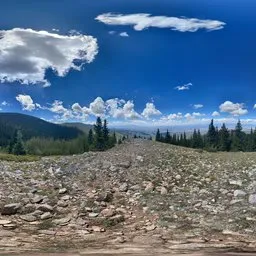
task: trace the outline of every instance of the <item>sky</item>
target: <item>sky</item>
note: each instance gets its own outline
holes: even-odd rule
[[[46,0],[42,1],[22,0],[10,0],[1,2],[0,31],[0,112],[17,112],[32,115],[54,122],[80,122],[89,123],[94,122],[97,116],[108,119],[110,126],[119,127],[154,127],[207,126],[213,117],[217,123],[235,124],[239,118],[247,126],[256,126],[256,103],[255,90],[256,76],[255,67],[256,53],[255,14],[256,2],[252,0],[139,0],[122,1],[118,0]]]

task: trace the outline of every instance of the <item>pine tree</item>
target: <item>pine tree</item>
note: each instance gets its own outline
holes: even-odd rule
[[[22,136],[22,135],[21,131],[18,131],[16,135],[16,142],[13,146],[12,153],[16,155],[25,155],[26,153],[26,152],[23,141]]]
[[[241,123],[241,122],[239,119],[235,129],[233,138],[232,143],[232,151],[243,151],[244,149],[244,139],[245,135],[242,130],[243,130]]]
[[[104,142],[103,131],[102,122],[100,117],[98,117],[96,121],[96,124],[94,126],[95,137],[94,141],[94,145],[96,150],[103,151],[104,149]]]
[[[104,147],[107,148],[109,147],[109,130],[107,126],[107,121],[105,118],[102,131],[103,135],[104,143],[105,144]]]
[[[169,143],[170,145],[171,141],[171,137],[169,131],[167,130],[165,137],[164,141],[165,139],[165,143]]]
[[[161,141],[161,136],[160,131],[158,128],[156,135],[156,139],[155,140],[159,142]]]
[[[94,138],[93,137],[93,133],[92,129],[89,130],[88,139],[88,144],[91,146],[93,143]]]
[[[230,149],[230,135],[228,130],[225,125],[225,124],[224,122],[219,132],[219,144],[218,149],[221,151],[229,151]]]
[[[217,134],[216,129],[214,125],[214,120],[212,119],[210,124],[209,127],[206,137],[207,137],[207,146],[209,149],[213,149],[217,147]]]

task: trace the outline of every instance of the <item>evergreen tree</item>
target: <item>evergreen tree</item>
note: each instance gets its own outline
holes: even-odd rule
[[[165,143],[169,143],[170,145],[171,141],[171,137],[169,131],[167,130],[165,137]]]
[[[221,151],[229,151],[230,149],[230,135],[228,130],[225,125],[225,124],[224,122],[219,132],[219,144],[218,149]]]
[[[158,128],[156,135],[156,139],[154,140],[158,141],[161,141],[161,137],[160,130]]]
[[[206,137],[207,137],[207,146],[208,148],[212,148],[213,149],[217,147],[217,134],[216,129],[214,125],[214,120],[212,119],[210,124],[209,127]]]
[[[88,144],[91,146],[92,145],[94,140],[93,136],[93,132],[92,129],[90,129],[88,135]]]
[[[24,143],[22,138],[22,134],[21,131],[18,131],[16,135],[16,139],[15,140],[16,142],[13,146],[12,153],[16,155],[25,155],[26,153],[25,146],[24,148]]]
[[[244,139],[245,135],[242,130],[243,130],[241,123],[241,122],[239,119],[238,122],[235,128],[234,134],[232,142],[232,151],[243,151],[244,149]]]
[[[95,149],[99,151],[103,151],[105,147],[104,139],[103,134],[103,130],[102,121],[100,117],[97,117],[96,124],[94,126],[95,137],[94,142]]]
[[[102,131],[103,135],[104,143],[105,148],[108,148],[109,146],[109,130],[107,126],[107,121],[105,118]]]

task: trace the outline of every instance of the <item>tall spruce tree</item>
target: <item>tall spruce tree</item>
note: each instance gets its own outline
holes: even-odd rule
[[[220,130],[219,131],[219,144],[218,149],[221,151],[229,151],[230,149],[230,134],[227,128],[226,127],[225,123],[224,122]]]
[[[100,117],[97,117],[96,124],[94,126],[95,137],[94,140],[94,145],[95,149],[99,151],[103,151],[104,149],[104,143],[103,130],[102,121]]]
[[[156,137],[155,140],[159,142],[161,141],[161,136],[160,131],[161,130],[157,129]]]
[[[232,139],[232,151],[243,151],[244,149],[244,141],[245,135],[242,130],[243,130],[242,125],[240,120],[238,120],[238,122],[235,128],[234,135]]]
[[[109,130],[107,126],[107,121],[105,118],[103,126],[102,131],[105,147],[106,148],[110,147],[109,146]]]
[[[165,137],[165,143],[169,143],[170,145],[171,141],[171,137],[169,131],[167,130]]]
[[[217,133],[216,129],[214,125],[214,120],[212,119],[210,124],[208,130],[206,137],[207,137],[207,145],[206,145],[210,150],[210,148],[213,149],[217,147]]]
[[[93,136],[93,132],[92,129],[90,129],[88,135],[88,143],[90,147],[92,145],[94,140]]]

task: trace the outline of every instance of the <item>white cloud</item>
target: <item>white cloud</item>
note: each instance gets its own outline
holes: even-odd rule
[[[104,116],[105,112],[105,103],[101,97],[97,97],[91,104],[90,102],[90,106],[89,108],[92,114],[96,116]]]
[[[111,36],[112,35],[116,34],[116,31],[110,31],[108,32]]]
[[[162,117],[161,120],[179,120],[183,119],[183,114],[180,112],[176,113],[169,114],[168,116],[166,116]]]
[[[23,110],[30,111],[35,110],[37,105],[34,103],[31,97],[32,96],[27,95],[23,94],[25,95],[19,94],[20,95],[16,96],[16,100],[21,104]]]
[[[59,35],[57,32],[37,31],[30,29],[15,28],[10,30],[0,30],[0,80],[2,83],[7,82],[19,82],[22,84],[42,84],[49,87],[50,83],[46,78],[45,75],[47,69],[52,69],[58,76],[63,77],[72,69],[81,70],[83,64],[92,62],[97,54],[98,50],[97,40],[93,37],[80,34],[72,35]]]
[[[227,101],[225,102],[219,106],[220,112],[225,112],[230,114],[236,116],[244,115],[248,113],[248,110],[245,108],[244,103],[234,103],[230,101]]]
[[[218,111],[214,111],[212,114],[213,117],[220,116],[220,113]]]
[[[119,35],[122,37],[129,37],[129,34],[126,32],[121,32]]]
[[[9,106],[10,104],[6,101],[4,101],[0,104],[3,106]]]
[[[146,103],[146,106],[142,113],[142,117],[143,116],[148,119],[152,117],[153,116],[158,116],[162,114],[155,106],[154,103]]]
[[[150,27],[163,28],[169,28],[172,30],[183,32],[195,32],[201,29],[204,29],[208,31],[218,30],[223,29],[226,24],[224,22],[216,20],[202,20],[195,18],[178,17],[156,16],[152,16],[149,14],[142,13],[125,15],[121,14],[106,13],[98,16],[95,19],[105,24],[110,25],[125,25],[134,26],[134,30],[141,31]]]
[[[253,107],[253,109],[256,109],[256,103]]]
[[[192,83],[187,83],[189,84],[183,84],[185,85],[175,87],[174,89],[179,90],[177,91],[189,90],[192,85]]]
[[[201,104],[195,104],[194,106],[193,104],[194,109],[204,108],[203,107],[205,106]]]

